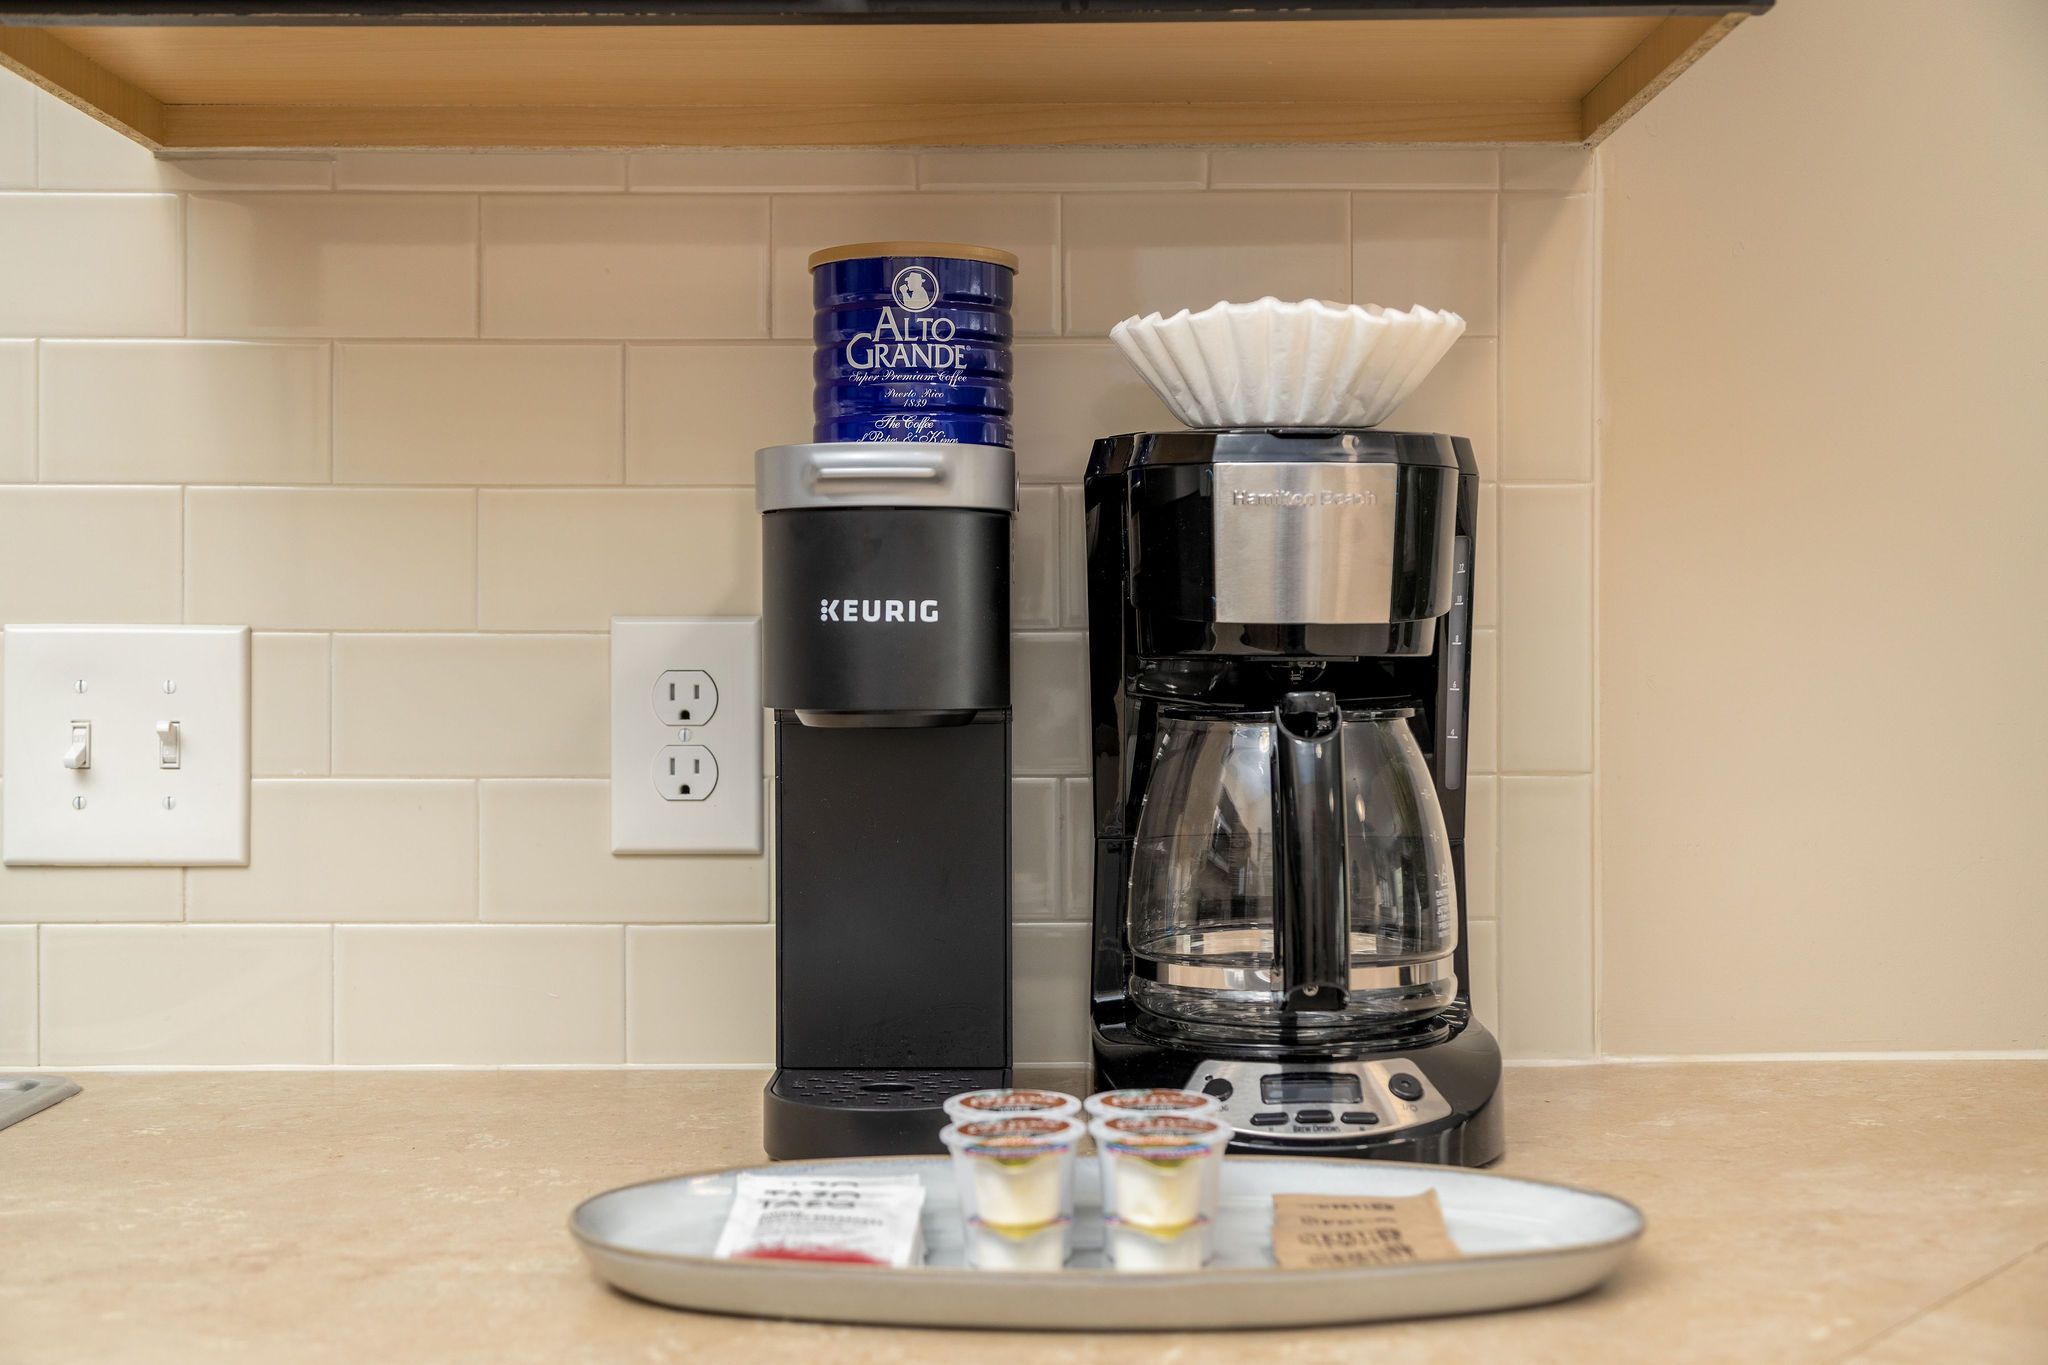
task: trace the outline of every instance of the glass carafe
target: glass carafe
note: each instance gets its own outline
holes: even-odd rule
[[[1342,711],[1330,692],[1296,692],[1268,712],[1166,712],[1135,836],[1129,906],[1133,998],[1146,1010],[1185,1029],[1262,1041],[1312,1041],[1361,1035],[1426,1020],[1455,999],[1456,895],[1448,838],[1426,763],[1402,708]]]

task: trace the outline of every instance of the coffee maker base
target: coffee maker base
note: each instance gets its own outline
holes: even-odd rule
[[[1231,1153],[1397,1160],[1472,1167],[1492,1165],[1505,1153],[1500,1099],[1501,1058],[1497,1042],[1483,1026],[1470,1019],[1443,1041],[1342,1058],[1310,1053],[1233,1057],[1169,1047],[1136,1036],[1122,1023],[1096,1028],[1094,1038],[1095,1089],[1166,1086],[1213,1094],[1223,1103],[1218,1118],[1232,1127]]]
[[[778,1068],[764,1092],[764,1149],[776,1160],[927,1154],[944,1151],[937,1135],[947,1122],[943,1107],[946,1098],[967,1091],[1008,1086],[1011,1072],[1004,1068],[916,1068],[842,1069]]]

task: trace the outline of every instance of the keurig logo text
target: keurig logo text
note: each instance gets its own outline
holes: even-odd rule
[[[914,600],[882,599],[828,599],[820,599],[819,620],[841,622],[937,622],[939,618],[939,602],[935,599]]]

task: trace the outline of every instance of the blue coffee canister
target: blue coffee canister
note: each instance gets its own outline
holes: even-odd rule
[[[1011,442],[1011,309],[1018,258],[1007,252],[973,245],[927,242],[873,242],[830,248],[811,255],[814,305],[814,440],[818,442],[905,441],[1009,446]]]

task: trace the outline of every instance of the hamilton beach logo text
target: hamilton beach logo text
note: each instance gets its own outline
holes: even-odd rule
[[[914,600],[880,599],[820,599],[819,621],[850,622],[935,622],[939,620],[939,602],[935,599]]]
[[[1302,507],[1343,505],[1374,505],[1378,500],[1370,490],[1352,491],[1326,489],[1302,492],[1288,490],[1256,491],[1238,489],[1231,492],[1231,505],[1253,506]]]

